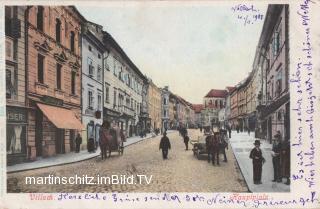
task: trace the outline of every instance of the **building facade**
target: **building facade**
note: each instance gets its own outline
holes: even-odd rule
[[[151,129],[155,130],[155,129],[159,128],[159,130],[162,126],[161,111],[161,90],[153,83],[151,79],[149,79],[148,98],[148,110],[150,119]]]
[[[227,95],[227,90],[211,89],[204,98],[204,110],[202,110],[203,118],[202,126],[217,126],[219,125],[219,121],[218,114],[219,110],[225,108],[225,99]]]
[[[262,129],[266,129],[266,137],[269,142],[271,142],[277,132],[280,131],[282,138],[287,140],[290,139],[290,105],[289,82],[289,25],[289,5],[268,5],[267,15],[263,27],[259,43],[259,46],[261,50],[259,53],[265,61],[267,66],[265,69],[262,61],[262,68],[266,70],[265,74],[266,78],[266,92],[264,92],[266,100],[261,99],[259,108],[260,112],[259,116],[262,122]]]
[[[170,93],[169,88],[170,87],[166,86],[165,87],[161,89],[161,114],[162,124],[161,128],[162,132],[169,129],[170,122],[169,111],[170,106],[169,103]]]
[[[141,112],[143,88],[144,82],[146,78],[134,64],[119,45],[108,32],[104,32],[104,43],[108,52],[105,56],[104,61],[104,91],[105,96],[104,107],[104,120],[108,120],[117,123],[127,137],[131,137],[140,133],[143,127],[139,123],[139,117]]]
[[[201,104],[193,104],[194,116],[194,122],[196,127],[201,127],[201,120],[202,122],[201,116],[201,112],[203,108],[203,105]]]
[[[5,6],[5,58],[6,92],[6,113],[7,117],[6,136],[6,142],[7,164],[9,165],[26,161],[30,158],[31,155],[27,138],[27,127],[28,121],[26,105],[26,87],[25,50],[26,39],[25,36],[25,18],[26,6]]]
[[[30,6],[26,13],[27,33],[27,55],[26,53],[27,79],[28,133],[28,144],[30,152],[30,158],[34,159],[39,156],[51,156],[57,154],[69,152],[74,150],[74,142],[76,134],[83,129],[81,121],[81,25],[84,19],[74,7],[68,6],[59,6],[55,7],[43,6]],[[63,115],[64,117],[57,117]]]
[[[84,22],[82,30],[82,122],[85,126],[85,130],[82,134],[83,141],[82,146],[85,146],[90,138],[94,139],[94,140],[98,146],[99,142],[99,131],[102,124],[103,106],[103,56],[106,51],[103,44],[103,39],[102,26],[89,22]]]
[[[234,130],[239,126],[238,121],[238,92],[237,85],[230,93],[230,110],[231,108],[230,116],[228,120],[231,127]]]

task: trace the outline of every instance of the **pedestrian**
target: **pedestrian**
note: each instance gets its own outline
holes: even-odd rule
[[[272,153],[272,158],[274,174],[274,179],[271,181],[276,182],[281,182],[282,180],[280,170],[280,156],[281,146],[280,135],[279,133],[274,136],[273,146],[272,144],[272,150],[271,155]]]
[[[226,127],[228,128],[229,136],[230,139],[231,137],[231,127],[230,126]]]
[[[101,128],[100,129],[99,133],[100,137],[100,142],[101,156],[102,160],[106,159],[107,157],[107,149],[108,149],[110,145],[110,141],[112,140],[112,136],[110,132],[111,125],[110,124],[108,121],[104,121]]]
[[[188,149],[189,136],[186,134],[184,137],[184,141],[186,149],[187,151]]]
[[[260,142],[259,140],[255,140],[254,144],[255,146],[251,151],[249,156],[252,160],[253,166],[253,178],[254,184],[262,184],[261,179],[262,170],[262,166],[265,161],[264,157],[262,156],[262,152],[260,148]]]
[[[164,131],[163,136],[161,139],[159,147],[159,151],[161,148],[162,150],[163,159],[169,159],[167,158],[168,154],[168,149],[171,149],[171,145],[168,137],[167,136],[166,131],[165,133]]]
[[[76,153],[79,153],[80,151],[80,146],[82,143],[82,138],[80,134],[81,133],[78,133],[76,139]]]
[[[220,148],[219,146],[220,136],[219,132],[215,130],[213,136],[211,136],[211,152],[212,160],[212,164],[215,165],[215,158],[217,162],[217,165],[221,165],[219,163],[219,148]]]
[[[290,141],[287,139],[281,143],[280,161],[281,169],[281,177],[283,177],[287,179],[287,182],[286,180],[285,184],[290,185]]]

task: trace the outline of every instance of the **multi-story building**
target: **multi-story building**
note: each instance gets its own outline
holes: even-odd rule
[[[162,122],[161,117],[161,90],[153,83],[151,79],[149,79],[148,98],[148,107],[149,116],[151,120],[150,124],[151,124],[152,129],[162,128],[161,127]]]
[[[139,123],[139,118],[141,110],[143,89],[143,84],[146,79],[145,77],[108,32],[104,32],[104,43],[108,52],[105,56],[104,61],[104,91],[105,97],[103,114],[104,112],[104,119],[116,122],[124,132],[126,136],[132,137],[131,136],[139,134],[143,127]]]
[[[226,87],[227,94],[225,100],[225,109],[224,113],[225,113],[224,119],[225,119],[224,123],[226,123],[223,125],[227,126],[230,126],[231,127],[230,119],[231,117],[231,92],[236,88],[234,87]]]
[[[162,102],[161,108],[161,112],[162,124],[161,128],[162,132],[169,129],[170,122],[169,113],[169,103],[170,93],[169,88],[170,87],[166,86],[165,87],[161,89],[161,104]]]
[[[199,127],[201,126],[201,110],[203,109],[203,105],[201,104],[193,104],[194,116],[194,121],[196,126]]]
[[[151,120],[149,116],[149,102],[148,104],[149,98],[148,99],[149,93],[148,95],[149,87],[149,82],[146,76],[143,80],[142,93],[142,102],[140,108],[141,108],[139,118],[139,124],[142,130],[145,131],[149,132],[151,127]]]
[[[238,121],[238,110],[239,112],[238,105],[238,91],[237,87],[239,86],[237,86],[229,93],[230,95],[230,107],[231,111],[230,116],[228,120],[230,125],[233,130],[237,128],[239,126]]]
[[[227,95],[227,90],[211,89],[204,98],[204,110],[202,110],[202,111],[204,118],[203,117],[204,121],[202,123],[203,126],[209,126],[218,125],[218,114],[219,110],[225,107],[225,99]]]
[[[29,147],[33,144],[27,139],[27,124],[26,93],[26,89],[25,48],[25,43],[26,39],[25,34],[25,16],[26,6],[5,6],[5,53],[6,97],[6,113],[7,117],[6,119],[7,127],[6,142],[7,164],[12,164],[22,162],[28,160],[31,156]]]
[[[243,80],[237,88],[237,100],[238,114],[237,119],[239,128],[241,132],[246,130],[246,128],[247,128],[245,119],[246,117],[246,87],[248,79],[246,78],[247,79]]]
[[[257,52],[263,61],[260,62],[263,70],[265,70],[266,82],[266,92],[263,91],[260,97],[259,116],[261,121],[262,129],[266,129],[266,136],[269,142],[279,130],[283,139],[290,139],[290,112],[289,79],[289,40],[288,36],[289,30],[289,5],[269,5],[263,27],[259,42],[260,51]]]
[[[84,129],[81,120],[81,25],[84,20],[75,7],[67,6],[31,6],[27,8],[26,17],[27,50],[26,50],[27,84],[28,128],[28,151],[32,160],[37,156],[51,156],[56,154],[69,152],[74,149],[74,141],[76,133]]]
[[[93,138],[97,145],[99,141],[99,131],[102,124],[103,98],[103,57],[105,50],[103,43],[103,39],[102,26],[87,21],[83,24],[82,33],[82,121],[85,127],[85,130],[82,135],[83,141],[82,146],[86,145],[89,138]]]

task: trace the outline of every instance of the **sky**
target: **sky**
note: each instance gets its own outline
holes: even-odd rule
[[[243,20],[238,19],[238,15],[253,17],[250,12],[241,12],[235,13],[231,8],[237,4],[206,3],[194,2],[190,3],[178,2],[170,4],[163,2],[137,2],[133,3],[115,2],[104,3],[75,6],[87,20],[103,26],[104,30],[110,33],[143,74],[147,75],[159,87],[169,86],[170,91],[184,98],[191,103],[198,104],[203,103],[203,97],[212,89],[223,89],[227,86],[234,86],[247,77],[252,68],[253,61],[263,24],[263,19],[245,25]],[[264,16],[268,5],[263,4],[253,5]]]

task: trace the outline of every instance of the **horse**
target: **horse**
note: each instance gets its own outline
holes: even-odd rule
[[[212,162],[214,166],[215,164],[215,158],[217,158],[217,163],[219,166],[219,139],[217,134],[216,133],[213,135],[208,135],[206,138],[206,144],[208,156],[208,163],[210,163],[210,155],[212,155]]]

